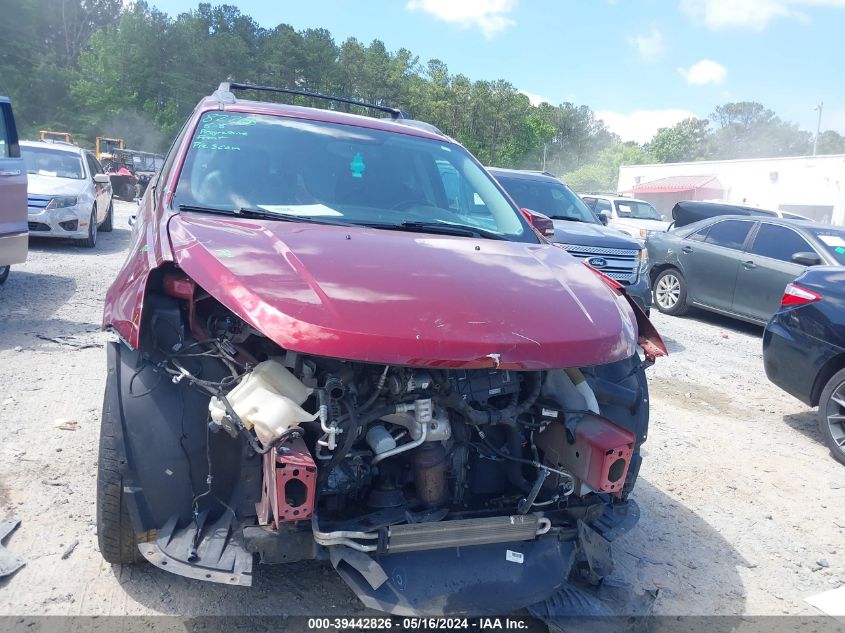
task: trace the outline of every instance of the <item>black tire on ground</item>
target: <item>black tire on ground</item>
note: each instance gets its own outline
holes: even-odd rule
[[[675,268],[666,268],[656,278],[653,287],[653,305],[662,313],[679,317],[688,311],[686,281],[681,272]]]
[[[96,246],[97,236],[97,225],[96,204],[90,216],[88,234],[87,238],[76,240],[79,245],[86,248],[93,248]]]
[[[10,272],[10,266],[3,266],[1,267],[0,268],[0,285],[4,283],[8,277]]]
[[[104,232],[112,232],[113,228],[113,200],[110,200],[110,202],[105,220],[103,222],[99,228],[99,231]]]
[[[121,453],[115,435],[111,412],[106,409],[109,405],[109,395],[108,390],[112,388],[112,381],[107,381],[101,424],[97,476],[96,505],[96,516],[98,543],[101,554],[106,561],[113,564],[130,564],[139,561],[142,557],[137,546],[137,539],[126,506],[123,493],[123,484],[120,468]]]
[[[845,368],[832,376],[823,389],[819,402],[819,426],[821,434],[833,457],[845,465],[845,403]]]

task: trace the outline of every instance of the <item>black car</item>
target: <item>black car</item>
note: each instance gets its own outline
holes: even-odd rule
[[[652,299],[647,273],[648,265],[648,253],[643,243],[618,230],[605,226],[574,192],[557,178],[543,172],[488,168],[490,172],[519,206],[544,214],[553,220],[555,231],[553,241],[573,255],[625,286],[627,292],[648,315]]]
[[[813,222],[770,217],[741,216],[717,216],[654,235],[648,242],[649,258],[651,262],[650,274],[656,308],[666,314],[681,315],[694,306],[762,325],[766,323],[778,308],[785,286],[809,267],[818,265],[845,266],[845,229]]]
[[[763,355],[766,374],[771,381],[806,404],[819,407],[819,425],[821,433],[835,458],[845,464],[845,269],[838,267],[817,267],[808,270],[787,286],[780,309],[767,325],[763,340]]]
[[[775,211],[742,205],[718,202],[696,201],[679,201],[672,209],[673,226],[679,228],[693,223],[697,221],[726,215],[745,216],[762,216],[811,221],[807,217],[783,211]]]

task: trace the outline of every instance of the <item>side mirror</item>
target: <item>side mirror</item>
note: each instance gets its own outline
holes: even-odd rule
[[[552,220],[548,216],[526,208],[521,208],[520,210],[529,223],[545,237],[553,237],[555,233],[554,224]]]
[[[805,266],[813,266],[820,265],[822,261],[819,255],[814,252],[797,252],[792,255],[792,262]]]
[[[607,212],[603,211],[598,214],[598,218],[602,225],[607,226],[609,222],[609,216]]]
[[[128,220],[128,223],[130,227],[134,227],[135,224],[137,219],[137,216],[133,214],[132,216],[131,214]]]
[[[107,174],[99,173],[94,175],[94,182],[102,184],[106,184],[110,183],[110,178]]]

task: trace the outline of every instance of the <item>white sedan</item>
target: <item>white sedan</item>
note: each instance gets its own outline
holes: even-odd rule
[[[112,191],[109,176],[104,173],[100,164],[91,153],[74,145],[57,142],[24,142],[20,143],[21,154],[26,165],[28,176],[28,222],[30,235],[73,239],[81,245],[91,248],[96,245],[98,231],[112,231],[113,217]]]

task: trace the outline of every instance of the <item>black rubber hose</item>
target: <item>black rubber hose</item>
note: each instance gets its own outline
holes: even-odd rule
[[[523,463],[512,460],[508,460],[506,468],[509,481],[513,485],[524,492],[529,492],[533,484],[523,477]],[[525,439],[524,435],[516,428],[509,428],[507,436],[507,448],[510,455],[515,458],[522,459],[522,443]]]
[[[348,454],[357,438],[359,429],[364,427],[368,424],[384,416],[395,413],[397,407],[393,406],[386,406],[367,413],[362,418],[358,419],[352,406],[345,397],[341,402],[347,410],[349,418],[349,423],[348,428],[343,430],[345,435],[343,444],[336,450],[328,461],[320,470],[318,476],[318,484],[324,483],[329,474]]]
[[[532,381],[528,393],[522,402],[512,404],[500,410],[494,409],[480,411],[473,408],[456,393],[452,391],[444,375],[435,373],[434,377],[439,386],[444,390],[444,395],[441,400],[442,404],[459,412],[473,425],[494,424],[504,424],[510,426],[517,426],[516,418],[533,406],[540,394],[542,385],[539,372],[525,372],[526,379]]]

